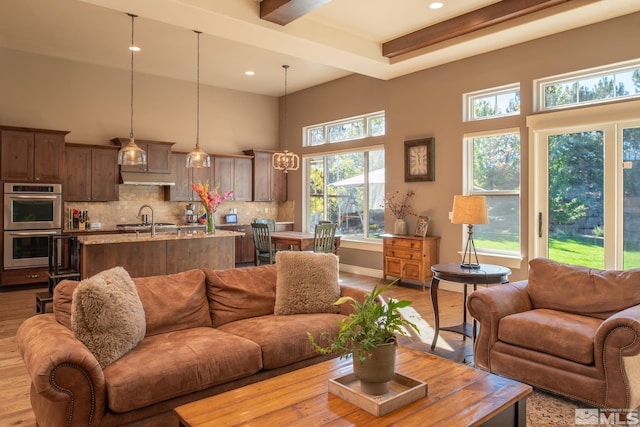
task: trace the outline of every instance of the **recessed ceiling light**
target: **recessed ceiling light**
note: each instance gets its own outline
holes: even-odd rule
[[[245,70],[245,75],[250,76],[251,76],[255,75],[255,72],[250,70],[246,71]]]
[[[439,9],[443,7],[443,3],[439,2],[434,2],[429,5],[430,10],[431,9]]]
[[[130,45],[129,50],[136,52],[140,51],[141,49],[140,47],[136,46],[131,46]]]

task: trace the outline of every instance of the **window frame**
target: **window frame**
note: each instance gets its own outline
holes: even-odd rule
[[[518,111],[507,113],[497,114],[484,117],[475,117],[473,105],[474,101],[478,99],[493,96],[497,97],[501,95],[512,93],[516,93],[520,94],[521,90],[519,82],[514,83],[467,93],[463,94],[463,122],[470,122],[495,119],[519,115],[521,114],[521,107]]]
[[[326,145],[330,145],[362,139],[370,137],[378,137],[386,135],[386,112],[383,110],[374,112],[341,119],[337,120],[303,127],[303,147],[314,147]],[[357,120],[363,120],[363,130],[361,136],[352,137],[330,141],[328,135],[329,128],[341,125],[342,124],[349,124]],[[385,120],[384,132],[373,135],[371,122],[373,119],[381,117]],[[323,141],[316,143],[311,143],[312,138],[311,133],[312,131],[322,129]]]
[[[546,106],[545,88],[557,84],[578,84],[582,80],[586,80],[605,77],[609,75],[614,75],[629,71],[640,71],[640,59],[580,70],[534,80],[533,83],[535,93],[534,98],[535,102],[534,111],[541,112],[547,112],[598,104],[640,98],[640,91],[634,94],[618,96],[614,95],[613,97],[581,101],[578,98],[577,102],[550,107]]]
[[[326,163],[326,157],[343,154],[366,153],[376,151],[382,151],[384,154],[385,148],[383,144],[379,144],[369,146],[350,149],[324,151],[305,155],[301,158],[303,183],[302,186],[302,200],[310,200],[309,187],[310,172],[308,159],[313,158],[324,157]],[[382,238],[369,237],[369,192],[366,191],[362,200],[364,208],[363,213],[363,237],[346,234],[341,235],[343,241],[377,243],[382,244]],[[308,203],[304,202],[302,208],[302,229],[308,232],[312,232],[309,217],[310,215]],[[366,158],[364,172],[364,186],[369,189],[369,162]],[[326,189],[323,192],[324,196],[325,216],[327,211],[327,197],[328,193]],[[323,184],[325,188],[329,185],[325,181]]]
[[[517,251],[494,249],[478,247],[478,254],[488,256],[521,259],[522,255],[523,230],[522,223],[522,161],[518,172],[520,185],[518,190],[474,190],[474,139],[479,138],[493,137],[511,134],[518,134],[520,141],[520,159],[522,159],[522,139],[523,131],[518,127],[509,128],[495,129],[480,132],[466,133],[463,136],[463,194],[468,195],[491,196],[518,196],[518,241],[519,247]],[[462,232],[462,246],[466,241],[466,232]]]

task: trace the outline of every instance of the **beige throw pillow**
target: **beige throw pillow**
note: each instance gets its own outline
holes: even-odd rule
[[[277,278],[274,314],[281,315],[312,313],[339,313],[339,307],[334,304],[340,296],[340,289],[338,281],[338,257],[333,254],[293,251],[281,251],[276,254]]]
[[[80,282],[74,291],[71,309],[71,328],[75,335],[94,355],[103,368],[107,366],[124,355],[133,348],[144,338],[146,328],[145,313],[134,283],[125,269],[121,267],[116,267],[110,270],[106,270]]]

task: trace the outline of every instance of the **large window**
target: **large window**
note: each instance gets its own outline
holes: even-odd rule
[[[304,158],[306,197],[303,199],[308,200],[305,210],[307,231],[312,232],[320,221],[330,221],[337,224],[339,232],[344,236],[356,238],[378,238],[384,231],[384,210],[382,206],[384,198],[385,176],[384,149],[377,147],[369,149],[351,152],[343,152],[309,156]]]
[[[635,61],[631,63],[612,65],[591,70],[583,70],[561,76],[556,76],[543,79],[536,82],[538,97],[539,110],[543,111],[605,102],[613,100],[640,97],[640,61]]]
[[[467,157],[466,162],[468,166],[468,179],[466,193],[470,195],[481,195],[486,197],[489,221],[487,225],[474,225],[474,241],[478,251],[490,253],[500,253],[510,255],[520,255],[520,164],[521,155],[520,134],[516,128],[499,132],[469,135],[465,137]]]
[[[304,146],[314,146],[342,142],[369,137],[381,136],[385,134],[385,112],[376,112],[355,117],[309,126],[304,128]]]

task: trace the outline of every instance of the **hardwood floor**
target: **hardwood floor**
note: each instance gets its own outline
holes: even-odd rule
[[[35,308],[35,294],[44,289],[23,290],[0,292],[0,388],[2,395],[0,406],[0,426],[36,427],[35,419],[31,410],[29,395],[30,381],[16,345],[15,335],[18,327],[26,318],[36,315]],[[403,314],[418,326],[421,332],[420,336],[402,337],[399,343],[458,362],[472,359],[472,339],[463,340],[461,335],[448,332],[441,333],[435,350],[431,351],[430,346],[433,336],[433,314],[428,290],[424,293],[419,286],[406,285],[394,285],[384,296],[399,299],[407,299],[413,302],[411,306],[403,310]],[[441,325],[451,325],[460,323],[462,318],[462,294],[440,289],[439,294]],[[340,272],[340,283],[367,289],[371,289],[380,280],[372,277]],[[47,305],[47,311],[51,312],[51,304]]]

